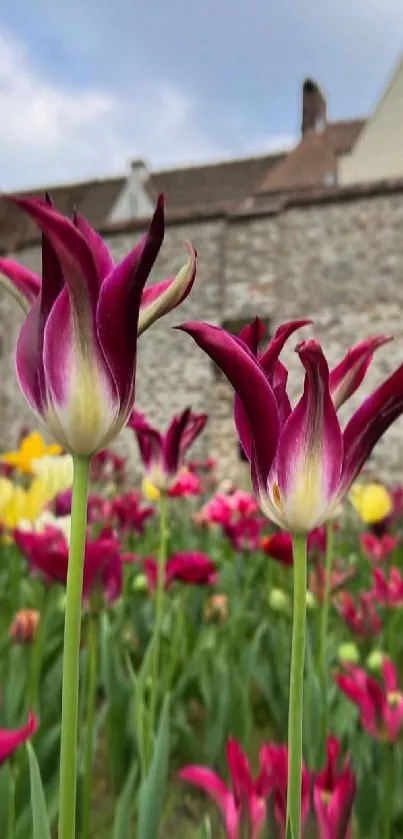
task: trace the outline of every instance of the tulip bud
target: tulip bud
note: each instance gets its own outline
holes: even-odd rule
[[[286,592],[279,588],[273,588],[269,593],[269,605],[272,610],[278,612],[282,614],[289,615],[291,614],[291,601],[289,596]]]
[[[145,574],[139,573],[141,574],[137,574],[133,582],[132,588],[134,592],[141,593],[148,591],[148,583]]]
[[[215,594],[210,597],[205,604],[204,613],[206,620],[213,621],[220,623],[224,622],[228,618],[229,608],[228,597],[224,594]]]
[[[306,593],[306,606],[307,610],[312,611],[316,609],[317,607],[317,600],[315,596],[311,591],[307,590]]]
[[[14,617],[9,630],[9,636],[17,645],[28,645],[34,642],[40,619],[40,615],[39,611],[32,609],[22,609],[17,612]]]
[[[380,650],[374,649],[368,656],[366,660],[366,664],[369,670],[377,672],[382,670],[383,663],[385,658],[385,653]]]
[[[338,658],[341,663],[345,663],[356,664],[359,662],[360,656],[358,648],[356,644],[352,642],[347,642],[340,645],[338,649]]]

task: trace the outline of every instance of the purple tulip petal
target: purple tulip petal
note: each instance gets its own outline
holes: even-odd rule
[[[185,266],[183,266],[175,278],[171,278],[149,288],[144,290],[142,295],[138,325],[138,335],[140,335],[160,317],[176,308],[189,294],[193,286],[196,277],[197,257],[197,253],[189,242],[185,242],[189,252],[189,259]]]
[[[373,358],[373,353],[380,347],[393,340],[393,337],[383,336],[378,336],[366,339],[350,349],[348,351],[340,363],[330,372],[329,383],[330,391],[336,410],[356,391],[362,382],[371,363]]]
[[[97,324],[99,339],[118,389],[123,410],[127,409],[133,397],[137,341],[137,333],[139,313],[143,288],[156,259],[163,240],[164,232],[164,221],[163,198],[160,196],[148,231],[137,246],[105,279],[101,287],[97,312]]]
[[[163,451],[164,465],[166,472],[170,475],[175,475],[179,467],[181,443],[190,415],[190,409],[186,409],[179,416],[175,416],[170,424],[164,439]]]
[[[43,414],[46,403],[46,388],[43,358],[44,329],[53,306],[64,285],[62,270],[57,256],[47,237],[43,233],[42,238],[42,267],[43,277],[39,293],[32,306],[21,328],[16,349],[16,367],[17,375],[21,389],[33,410],[40,418]]]
[[[115,434],[120,411],[120,403],[116,387],[108,366],[103,358],[99,347],[91,334],[84,336],[77,328],[77,322],[71,308],[71,301],[66,287],[56,301],[48,318],[44,334],[43,358],[46,382],[48,403],[44,412],[47,423],[58,440],[62,442],[66,449],[75,453],[92,454],[107,443],[112,428]]]
[[[354,414],[348,423],[343,433],[344,445],[344,458],[340,492],[343,496],[355,479],[380,438],[394,421],[403,413],[403,364],[381,384],[379,388],[366,399]]]
[[[343,440],[341,430],[329,391],[329,372],[327,363],[320,346],[315,340],[301,343],[297,349],[306,371],[303,395],[287,421],[279,441],[276,466],[277,482],[272,488],[272,500],[288,524],[288,528],[294,532],[311,530],[320,523],[335,495],[339,484],[343,454]]]
[[[223,329],[205,323],[189,322],[176,327],[189,333],[197,343],[223,371],[239,396],[245,410],[254,445],[259,472],[263,481],[267,479],[276,452],[279,430],[279,420],[276,400],[263,372],[254,356],[243,342],[228,333]],[[241,439],[242,446],[245,441]]]
[[[86,219],[78,213],[74,213],[74,223],[83,235],[93,255],[99,278],[101,283],[115,267],[115,263],[111,253],[106,243],[98,233],[94,230]]]
[[[197,438],[202,432],[208,420],[208,414],[203,414],[197,415],[190,412],[188,418],[187,425],[183,432],[180,444],[180,455],[182,459],[186,452]]]
[[[57,256],[63,270],[63,277],[68,286],[73,304],[79,315],[81,306],[85,305],[88,298],[91,310],[95,311],[99,287],[99,281],[93,256],[91,251],[83,235],[73,223],[47,203],[38,199],[27,199],[8,195],[9,200],[30,216],[38,225]]]
[[[286,342],[294,331],[312,322],[305,320],[293,321],[280,325],[265,352],[259,354],[258,347],[265,333],[265,327],[258,317],[251,324],[243,328],[239,335],[239,339],[243,341],[258,360],[260,366],[265,373],[272,388],[278,404],[280,425],[281,428],[292,411],[286,391],[287,372],[285,367],[278,362],[278,357]],[[251,461],[251,436],[248,420],[240,398],[236,395],[234,401],[234,420],[241,445],[247,458]],[[277,368],[277,379],[273,378]],[[284,370],[286,374],[284,379]]]
[[[251,351],[254,356],[258,357],[258,348],[266,332],[266,326],[257,316],[252,323],[244,327],[239,334],[239,339],[243,341]]]
[[[0,273],[10,280],[11,284],[17,291],[21,295],[25,298],[27,302],[32,304],[39,295],[41,288],[41,278],[36,273],[21,265],[9,259],[0,258]]]
[[[277,329],[265,352],[260,356],[259,361],[266,374],[272,372],[273,365],[277,360],[288,338],[296,331],[306,325],[310,325],[312,321],[304,319],[287,322],[280,325]]]

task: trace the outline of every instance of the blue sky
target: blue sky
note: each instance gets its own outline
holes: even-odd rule
[[[330,119],[366,115],[375,104],[402,50],[403,0],[350,0],[346,3],[314,0],[207,0],[69,0],[65,3],[48,0],[11,0],[2,11],[0,26],[0,187],[10,189],[112,174],[123,171],[132,157],[142,157],[154,168],[264,151],[290,144],[298,134],[300,122],[300,83],[306,75],[314,77],[326,92]]]

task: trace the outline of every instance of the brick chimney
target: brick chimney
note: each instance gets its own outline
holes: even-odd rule
[[[302,91],[302,135],[305,135],[309,130],[323,131],[326,126],[327,118],[327,109],[325,97],[316,82],[309,78],[303,82]]]

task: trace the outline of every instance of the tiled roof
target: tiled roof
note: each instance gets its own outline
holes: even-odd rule
[[[273,205],[272,211],[276,212],[279,197],[320,188],[327,183],[336,170],[338,156],[350,150],[364,124],[364,120],[329,123],[323,132],[308,131],[291,151],[208,164],[151,172],[144,186],[153,200],[160,191],[165,194],[168,222],[218,214],[236,214],[238,210],[266,207],[266,211],[270,212],[270,200]],[[116,225],[109,224],[110,213],[127,180],[126,176],[78,183],[46,189],[42,188],[23,193],[24,195],[43,197],[46,191],[50,192],[57,208],[63,213],[71,214],[75,206],[95,227],[115,229]],[[0,201],[0,253],[17,249],[38,239],[37,229],[26,216],[5,201]],[[125,226],[123,219],[117,227]]]
[[[326,178],[331,179],[337,172],[337,159],[339,155],[349,152],[354,144],[365,122],[364,120],[346,121],[329,123],[323,131],[310,130],[302,137],[300,141],[278,165],[267,173],[258,188],[257,192],[281,192],[290,190],[311,188],[326,183]]]
[[[94,227],[99,227],[104,223],[121,191],[126,179],[121,177],[102,180],[96,180],[48,188],[44,187],[22,193],[26,197],[39,197],[43,198],[46,192],[50,192],[57,209],[70,216],[75,208],[87,218]],[[37,227],[20,211],[5,201],[0,201],[0,252],[19,247],[22,241],[28,241],[37,237]]]
[[[179,168],[163,171],[157,171],[151,174],[146,186],[153,197],[161,192],[165,193],[167,212],[188,207],[190,211],[197,206],[231,205],[240,201],[254,192],[264,177],[275,168],[286,156],[286,151],[273,154],[246,158],[202,165]]]

